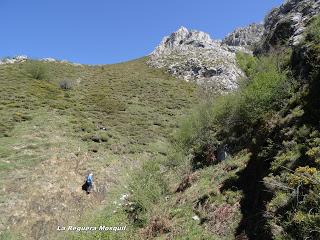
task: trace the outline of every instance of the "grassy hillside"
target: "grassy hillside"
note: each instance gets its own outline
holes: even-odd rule
[[[0,225],[1,237],[9,239],[37,239],[43,237],[54,238],[57,226],[71,225],[81,220],[85,223],[92,214],[105,206],[109,206],[114,200],[126,192],[128,173],[145,161],[152,161],[167,154],[168,137],[177,126],[177,119],[188,111],[198,100],[198,91],[195,85],[174,79],[162,71],[150,68],[145,65],[146,58],[120,64],[100,66],[77,66],[66,63],[48,63],[33,61],[16,64],[0,65],[0,203]],[[85,176],[89,171],[93,171],[97,190],[93,194],[87,195],[81,189]]]

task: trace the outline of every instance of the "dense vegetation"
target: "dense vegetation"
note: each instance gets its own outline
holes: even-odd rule
[[[320,17],[314,19],[308,28],[302,43],[292,49],[284,46],[279,46],[266,54],[257,56],[238,54],[238,62],[248,77],[242,81],[238,91],[212,99],[198,106],[182,124],[172,138],[170,146],[164,151],[166,154],[152,162],[148,161],[134,174],[129,187],[131,193],[123,208],[116,216],[130,224],[130,237],[134,239],[144,238],[195,239],[285,239],[317,239],[320,233],[320,160],[320,131],[319,127],[320,107],[319,91],[320,87],[320,47],[319,43]],[[217,156],[221,149],[227,149],[228,155],[226,160],[220,161]],[[109,221],[114,218],[108,215]]]

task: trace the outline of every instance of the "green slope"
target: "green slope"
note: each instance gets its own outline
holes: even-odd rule
[[[147,67],[145,58],[120,64],[99,66],[77,66],[66,63],[47,63],[32,61],[16,64],[0,65],[0,149],[0,231],[7,237],[30,239],[53,236],[58,225],[68,225],[84,219],[102,207],[111,203],[113,198],[118,196],[127,184],[127,175],[144,161],[166,155],[167,138],[177,126],[177,119],[188,111],[198,100],[198,91],[195,85],[174,79],[162,71]],[[88,196],[80,189],[87,171],[94,171],[96,183],[96,192]]]

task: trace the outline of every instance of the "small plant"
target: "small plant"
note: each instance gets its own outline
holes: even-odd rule
[[[299,167],[295,170],[294,174],[291,174],[289,180],[289,185],[295,187],[302,185],[307,186],[311,184],[316,184],[318,183],[316,177],[316,176],[318,173],[317,169],[313,167],[306,166],[304,167]]]
[[[70,90],[72,89],[74,84],[73,85],[73,81],[66,79],[65,80],[61,80],[59,83],[59,87],[64,90]]]
[[[126,105],[120,100],[114,99],[107,96],[99,95],[94,99],[96,99],[95,104],[97,112],[98,111],[110,114],[110,113],[114,113],[120,111],[125,111],[126,109]]]

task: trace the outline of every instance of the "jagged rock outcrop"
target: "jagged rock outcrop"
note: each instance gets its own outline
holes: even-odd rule
[[[19,55],[17,56],[12,58],[8,58],[0,59],[0,65],[3,64],[7,64],[20,63],[25,61],[28,60],[28,57],[24,55]]]
[[[167,69],[171,74],[189,81],[194,81],[198,84],[204,87],[220,91],[229,91],[237,88],[237,81],[243,74],[237,65],[235,51],[244,49],[240,47],[230,47],[217,40],[212,40],[208,34],[203,32],[194,30],[190,31],[182,26],[179,30],[164,38],[160,44],[150,55],[149,65],[153,67]]]
[[[294,46],[301,42],[303,35],[305,29],[312,17],[320,13],[320,0],[288,0],[279,7],[272,10],[266,17],[264,23],[265,30],[264,34],[262,38],[261,47],[260,51],[268,51],[271,47],[283,44],[287,44],[291,46]]]
[[[257,24],[253,23],[246,27],[241,28],[237,28],[236,30],[229,34],[224,38],[222,42],[227,45],[232,46],[240,46],[249,47],[253,46],[258,43],[263,35],[264,31],[264,25],[262,24]]]

